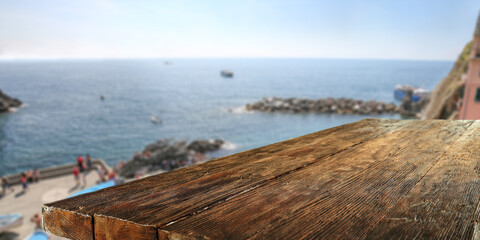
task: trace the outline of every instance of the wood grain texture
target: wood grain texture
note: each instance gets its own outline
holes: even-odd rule
[[[402,238],[458,239],[472,239],[474,232],[479,220],[480,180],[480,122],[478,121],[472,124],[446,151],[432,168],[408,194],[398,202],[381,222],[370,234],[370,238],[380,239],[385,237]]]
[[[96,240],[115,239],[125,239],[126,236],[135,236],[129,239],[143,240],[147,240],[151,239],[158,240],[158,235],[157,230],[155,226],[143,225],[133,222],[112,217],[103,215],[95,214],[94,217],[94,227],[95,231],[94,235]]]
[[[218,159],[202,164],[163,174],[45,205],[45,209],[61,209],[70,217],[71,213],[91,217],[90,226],[78,225],[79,231],[97,239],[319,239],[352,239],[443,238],[470,239],[479,235],[480,201],[480,122],[469,121],[417,120],[390,120],[368,119]],[[44,212],[46,225],[53,229],[67,229],[78,220],[58,221],[62,216]],[[57,234],[64,234],[59,230],[51,232]]]
[[[418,129],[416,125],[384,135],[365,143],[361,147],[353,148],[283,177],[228,202],[219,207],[167,226],[165,230],[181,232],[185,230],[200,232],[213,239],[244,239],[248,238],[267,239],[294,239],[301,236],[307,239],[336,239],[363,238],[374,225],[380,221],[392,205],[412,187],[434,165],[436,160],[443,154],[443,143],[458,134],[455,124],[445,124],[448,122],[431,122],[428,127]],[[208,226],[218,226],[222,229],[228,229],[228,235],[211,228]],[[401,141],[415,133],[419,136],[411,141]],[[397,154],[391,154],[392,142],[397,143],[394,147]],[[424,147],[429,148],[436,146],[441,148],[424,151]],[[432,138],[430,134],[447,131],[443,134],[434,134],[438,137]],[[234,223],[243,222],[241,228]],[[411,151],[416,148],[420,151]]]
[[[92,223],[93,219],[92,216],[82,214],[77,212],[69,211],[64,209],[53,207],[43,206],[42,210],[43,220],[44,224],[43,225],[44,231],[55,234],[55,235],[71,239],[80,240],[89,240],[93,239],[93,229]]]

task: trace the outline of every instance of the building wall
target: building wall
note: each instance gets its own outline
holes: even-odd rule
[[[474,36],[474,43],[472,47],[472,50],[470,54],[470,59],[474,58],[479,53],[480,47],[480,36]]]
[[[480,101],[475,100],[478,88],[480,88],[480,58],[471,57],[466,81],[465,85],[465,89],[463,102],[459,117],[459,119],[466,119],[470,120],[475,119],[480,119]],[[480,41],[476,42],[480,44]]]

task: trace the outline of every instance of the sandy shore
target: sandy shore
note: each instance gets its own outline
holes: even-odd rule
[[[0,215],[6,214],[17,213],[21,214],[23,217],[23,224],[16,228],[12,229],[8,232],[0,233],[0,240],[20,239],[24,239],[34,232],[35,224],[29,220],[36,213],[41,214],[41,208],[42,204],[59,200],[69,196],[77,191],[81,190],[81,187],[75,188],[76,183],[72,174],[43,180],[38,183],[30,184],[28,190],[23,194],[19,194],[21,191],[21,185],[14,185],[14,192],[9,192],[2,198],[0,198]],[[84,187],[89,187],[95,185],[98,179],[98,175],[94,170],[87,175],[87,185]],[[64,239],[51,234],[50,239]]]

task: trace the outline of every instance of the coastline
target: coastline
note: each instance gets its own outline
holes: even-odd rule
[[[0,215],[7,214],[18,213],[23,216],[23,221],[22,225],[0,234],[0,239],[24,239],[34,232],[35,224],[29,220],[35,214],[41,214],[43,204],[60,200],[65,198],[77,191],[83,188],[87,188],[95,185],[98,178],[96,172],[92,171],[85,176],[87,184],[82,187],[75,187],[76,182],[75,181],[73,175],[61,175],[42,180],[37,183],[29,184],[28,190],[25,193],[21,194],[22,189],[21,185],[13,185],[14,192],[8,192],[5,197],[0,198]],[[50,240],[54,240],[65,239],[54,235],[50,235]]]
[[[23,100],[27,105],[10,114],[2,114],[0,136],[2,151],[0,155],[0,176],[32,169],[67,163],[75,159],[77,155],[89,153],[93,156],[102,158],[110,165],[118,164],[122,160],[128,160],[136,152],[142,150],[142,146],[162,138],[186,139],[217,138],[225,139],[236,144],[238,149],[223,152],[230,154],[243,151],[334,126],[360,120],[366,117],[377,117],[400,118],[396,115],[377,115],[277,114],[267,114],[242,110],[240,115],[235,107],[256,101],[266,96],[313,98],[350,97],[363,100],[374,99],[385,102],[393,101],[392,90],[397,83],[416,84],[425,88],[433,88],[439,79],[450,71],[451,63],[396,61],[371,61],[357,60],[350,66],[352,61],[308,60],[282,59],[276,60],[234,59],[207,60],[177,60],[173,66],[163,67],[163,61],[142,61],[130,60],[120,63],[116,61],[88,62],[28,62],[0,63],[0,82],[5,93]],[[235,69],[235,78],[228,80],[218,77],[218,70],[226,67]],[[153,124],[151,120],[152,115],[162,120],[164,124]],[[412,73],[406,74],[404,69],[412,69]],[[106,97],[104,101],[99,100],[100,94]],[[227,110],[233,107],[232,114]]]

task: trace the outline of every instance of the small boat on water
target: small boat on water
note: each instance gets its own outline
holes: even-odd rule
[[[232,78],[234,74],[233,71],[226,69],[224,71],[223,69],[220,73],[222,77],[231,78]]]
[[[394,91],[394,95],[395,99],[401,100],[404,98],[408,91],[412,91],[412,102],[416,102],[420,101],[423,97],[427,96],[432,92],[430,91],[425,89],[407,85],[397,85]]]
[[[20,226],[23,222],[23,217],[19,214],[8,214],[6,215],[0,215],[0,233],[4,231],[6,231],[12,228],[14,228]]]
[[[162,122],[163,121],[155,116],[152,116],[151,119],[152,122],[156,124],[161,124]]]

